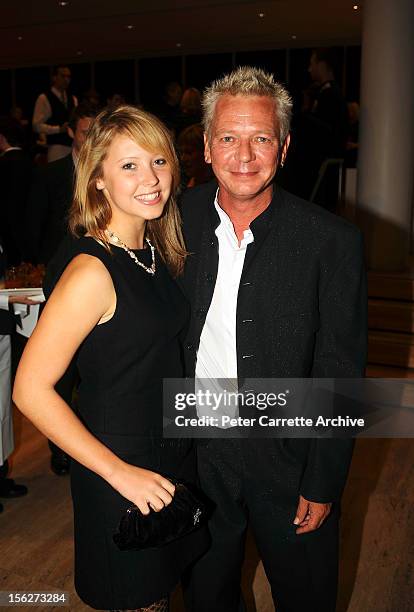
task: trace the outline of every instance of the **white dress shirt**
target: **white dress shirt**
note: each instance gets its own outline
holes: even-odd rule
[[[6,335],[0,334],[0,467],[4,463],[7,458],[12,452],[14,448],[13,426],[11,404],[11,344],[10,335]],[[0,308],[8,310],[8,296],[0,295]],[[0,277],[0,288],[4,280]],[[0,246],[0,251],[3,253],[1,245]]]
[[[247,247],[254,239],[253,235],[250,229],[245,230],[240,246],[230,218],[221,208],[218,202],[217,191],[214,204],[221,221],[215,232],[218,238],[219,260],[217,277],[212,299],[201,335],[196,364],[195,381],[195,390],[197,394],[201,392],[205,398],[208,392],[219,398],[224,391],[232,393],[237,392],[236,310],[239,286]],[[237,399],[230,402],[221,399],[213,408],[197,399],[197,413],[199,417],[205,416],[218,419],[214,423],[217,427],[227,429],[230,425],[223,422],[222,418],[226,416],[232,418],[238,417],[238,403]]]
[[[232,222],[228,216],[221,208],[216,195],[214,204],[219,215],[221,222],[215,232],[218,238],[219,254],[218,272],[212,300],[201,335],[196,364],[196,378],[204,379],[208,378],[231,379],[237,379],[236,321],[236,315],[238,292],[247,246],[254,241],[254,236],[250,229],[245,230],[243,238],[239,246]]]
[[[32,123],[34,132],[50,135],[60,133],[61,126],[48,124],[47,121],[52,115],[52,111],[47,95],[43,93],[38,96],[35,104]],[[50,88],[54,94],[65,104],[67,103],[67,92],[62,92],[54,87]],[[74,101],[74,106],[77,106],[78,102],[76,98],[73,95]]]

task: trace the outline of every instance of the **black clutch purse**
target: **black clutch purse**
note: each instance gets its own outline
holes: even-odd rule
[[[171,503],[158,512],[152,511],[147,515],[143,515],[136,506],[131,506],[121,518],[117,531],[113,536],[113,540],[120,550],[138,550],[148,548],[160,547],[193,531],[206,522],[208,513],[207,504],[194,489],[190,489],[182,483],[172,482],[175,486],[175,493]]]

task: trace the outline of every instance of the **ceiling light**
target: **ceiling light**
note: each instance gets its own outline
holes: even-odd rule
[[[261,13],[258,13],[259,18],[264,18],[265,14],[263,12],[259,12]]]
[[[353,10],[358,10],[359,6],[360,5],[355,4],[354,6],[353,4]]]
[[[178,47],[179,49],[182,45],[182,43],[178,42],[176,44],[177,49]]]
[[[23,38],[20,34],[17,38],[20,42]]]
[[[127,24],[129,25],[126,25],[126,29],[131,30],[133,30],[135,26],[131,24]]]
[[[76,52],[78,56],[81,56],[83,53],[83,51],[81,50],[79,50]]]
[[[291,37],[294,41],[295,39],[296,41],[297,37],[296,35],[292,35]]]
[[[69,5],[69,1],[67,0],[59,0],[58,4],[62,7],[64,7],[68,5]]]

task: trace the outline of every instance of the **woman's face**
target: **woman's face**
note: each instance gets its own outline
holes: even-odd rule
[[[157,218],[162,214],[165,205],[170,195],[172,184],[172,169],[163,155],[147,151],[126,135],[118,135],[113,139],[103,164],[103,177],[97,180],[96,187],[103,191],[111,207],[113,221],[130,219],[146,221]]]

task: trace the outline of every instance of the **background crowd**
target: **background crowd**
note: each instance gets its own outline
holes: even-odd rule
[[[130,103],[129,84],[104,96],[93,88],[75,96],[73,92],[71,69],[67,66],[57,66],[52,69],[51,85],[38,95],[27,118],[22,108],[16,107],[0,118],[0,176],[2,187],[0,206],[0,238],[7,254],[8,265],[14,266],[24,261],[47,264],[57,245],[66,231],[65,219],[72,192],[73,178],[77,155],[91,121],[103,107]],[[343,166],[355,167],[358,142],[358,103],[354,100],[345,101],[337,74],[340,70],[337,49],[309,50],[301,83],[308,81],[308,86],[293,92],[295,107],[292,129],[292,141],[286,165],[278,178],[281,184],[291,192],[334,211],[337,205],[339,169]],[[149,102],[140,106],[162,118],[174,136],[182,172],[182,191],[211,179],[211,169],[204,161],[201,119],[201,92],[196,86],[183,89],[177,80],[165,83],[163,92],[158,84],[159,96],[140,96]],[[318,184],[318,175],[323,170],[323,181]],[[328,167],[322,166],[328,160]]]

